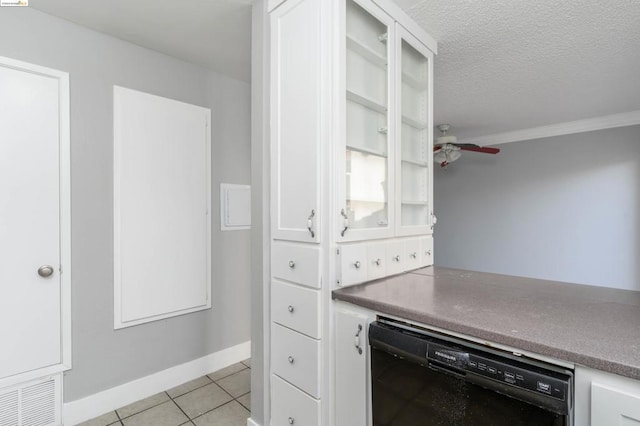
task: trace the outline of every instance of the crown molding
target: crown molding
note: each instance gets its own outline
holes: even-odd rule
[[[482,146],[503,144],[527,140],[539,139],[564,135],[580,133],[612,128],[636,125],[640,124],[640,110],[610,115],[593,118],[524,129],[520,130],[458,140],[458,143],[467,143],[476,144]]]

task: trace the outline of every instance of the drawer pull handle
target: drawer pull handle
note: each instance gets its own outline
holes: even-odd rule
[[[288,357],[288,362],[291,364],[295,363],[294,362],[294,358],[291,356]]]
[[[361,263],[360,261],[356,261],[354,264],[355,268],[358,269],[361,267]]]
[[[293,313],[294,311],[294,307],[291,305],[289,305],[287,309],[288,309],[288,312]]]
[[[290,263],[288,264],[291,269],[294,269],[295,267],[295,261],[292,260],[288,262]]]
[[[417,254],[418,253],[414,252],[410,255],[413,259],[416,259],[417,258]]]
[[[288,417],[288,422],[290,425],[294,424],[295,421],[294,418],[290,417]]]
[[[381,259],[379,258],[375,260],[374,263],[378,266],[382,265],[381,264]]]
[[[400,260],[400,256],[399,255],[395,255],[397,256],[393,257],[393,260],[397,262],[401,261]]]
[[[315,234],[313,230],[313,222],[312,220],[315,215],[315,210],[313,209],[312,208],[311,213],[307,220],[307,228],[311,235],[311,239],[315,237]]]
[[[363,328],[361,324],[358,324],[358,330],[355,335],[354,342],[355,347],[359,354],[362,354],[363,351],[360,340],[360,335],[362,331]]]
[[[424,253],[426,253],[426,255],[430,256],[432,252],[430,251],[432,250],[428,250]]]
[[[347,214],[346,214],[344,209],[341,209],[341,215],[343,218],[343,225],[344,227],[342,231],[341,230],[341,235],[343,238],[345,234],[348,229],[349,225],[349,222]]]

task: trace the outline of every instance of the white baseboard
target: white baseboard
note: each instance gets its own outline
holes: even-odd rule
[[[260,426],[259,424],[250,418],[248,418],[247,421],[247,426]]]
[[[81,399],[65,403],[63,407],[64,426],[71,426],[99,416],[108,412],[166,390],[243,360],[249,358],[251,354],[251,342],[247,341],[238,345],[222,350],[194,360],[106,390]]]

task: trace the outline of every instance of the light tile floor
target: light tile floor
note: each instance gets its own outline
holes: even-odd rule
[[[247,420],[250,414],[250,359],[241,362],[144,399],[83,423],[78,426],[178,426],[183,425],[194,426],[246,426]]]

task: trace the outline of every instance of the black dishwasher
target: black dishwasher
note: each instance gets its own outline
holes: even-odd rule
[[[369,328],[369,341],[371,353],[372,412],[374,426],[404,426],[441,425],[446,426],[505,425],[560,426],[573,425],[573,371],[564,368],[528,359],[460,339],[426,330],[403,322],[379,317]]]

